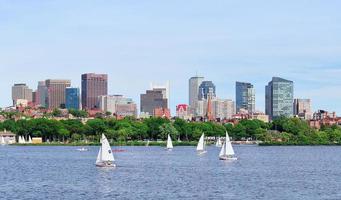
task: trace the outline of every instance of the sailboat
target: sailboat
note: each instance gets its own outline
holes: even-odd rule
[[[222,147],[222,142],[220,137],[219,136],[216,142],[216,147]]]
[[[167,145],[166,149],[168,150],[172,150],[173,148],[173,146],[171,138],[169,134],[168,133]]]
[[[226,136],[225,143],[223,145],[219,154],[219,159],[222,160],[237,160],[237,157],[235,157],[235,154],[230,140],[229,137],[228,133],[226,131]]]
[[[3,145],[7,144],[6,143],[5,140],[3,136],[1,136],[0,140],[0,144]]]
[[[110,145],[107,139],[104,134],[102,134],[101,141],[101,146],[99,150],[96,162],[96,166],[99,167],[116,167],[116,166],[113,162],[115,161],[112,152]]]
[[[147,140],[147,142],[145,146],[148,147],[150,143],[150,140]]]
[[[31,136],[28,136],[28,143],[31,144],[32,144],[32,141]]]
[[[199,142],[196,149],[199,155],[203,154],[207,152],[205,149],[206,149],[206,144],[204,138],[204,133],[203,133],[200,138],[199,141]]]

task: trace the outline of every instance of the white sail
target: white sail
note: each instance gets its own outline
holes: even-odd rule
[[[232,156],[235,154],[230,140],[229,137],[228,133],[226,131],[226,138],[225,147],[226,145],[225,150],[225,155]]]
[[[28,143],[31,144],[32,142],[31,136],[28,136]]]
[[[0,144],[3,145],[7,144],[5,142],[5,140],[3,136],[2,135],[0,139]]]
[[[99,151],[97,156],[96,163],[98,163],[102,162],[101,157],[102,152],[102,148],[100,147]]]
[[[102,145],[101,150],[101,161],[114,161],[114,156],[113,158],[112,150],[108,141],[104,134],[102,134],[102,138],[101,141]]]
[[[219,136],[216,142],[216,147],[222,147],[222,142],[220,137]]]
[[[167,145],[167,149],[173,149],[173,146],[171,138],[169,134],[168,133]]]
[[[22,136],[22,143],[25,144],[26,142],[26,140],[24,136]]]
[[[219,156],[219,157],[226,156],[225,152],[226,154],[226,143],[224,143],[220,151]]]
[[[19,144],[23,144],[24,143],[23,138],[22,136],[18,136],[18,142]]]
[[[205,149],[205,148],[204,133],[203,133],[200,138],[199,141],[198,145],[197,146],[197,151],[204,151]]]

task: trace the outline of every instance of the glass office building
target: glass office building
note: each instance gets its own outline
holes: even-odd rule
[[[74,109],[79,110],[80,108],[80,95],[79,88],[75,88],[67,87],[65,91],[66,97],[65,104],[65,108],[70,109]]]
[[[236,109],[238,113],[241,110],[239,109],[243,109],[247,110],[250,114],[255,112],[255,92],[254,87],[251,83],[241,82],[236,82]]]
[[[265,94],[266,108],[266,114],[270,116],[271,120],[281,116],[292,117],[293,115],[293,95],[294,91],[293,85],[293,81],[286,80],[282,78],[277,77],[273,77],[271,83],[270,81],[266,87],[265,86],[265,90],[266,96]]]

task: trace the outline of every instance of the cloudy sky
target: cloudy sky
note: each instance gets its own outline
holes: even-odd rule
[[[150,0],[145,1],[135,0],[116,1],[58,0],[45,1],[31,0],[22,1],[16,0],[0,0],[0,107],[11,105],[11,87],[14,83],[25,82],[32,88],[37,88],[37,81],[49,78],[71,79],[73,86],[80,86],[80,74],[88,72],[109,73],[109,93],[127,95],[139,103],[139,94],[149,88],[150,81],[161,83],[167,80],[171,81],[171,104],[173,111],[176,104],[188,102],[188,80],[192,75],[198,74],[215,83],[217,87],[217,95],[222,98],[234,99],[234,81],[247,81],[253,83],[256,89],[256,106],[258,110],[264,110],[264,86],[270,81],[272,76],[279,76],[294,81],[296,98],[312,98],[314,110],[319,108],[341,112],[341,1],[337,0],[256,0],[212,0],[208,1],[196,0],[191,1],[175,0],[168,1]]]

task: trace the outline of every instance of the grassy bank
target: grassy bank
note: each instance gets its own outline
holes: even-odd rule
[[[339,143],[319,143],[313,142],[315,143],[303,142],[262,142],[264,143],[260,143],[259,146],[322,146],[320,145],[327,146],[340,146],[341,144]]]
[[[57,142],[53,142],[51,143],[31,144],[13,144],[11,145],[18,146],[98,146],[101,144],[98,142],[87,142],[89,143],[79,142],[63,143]],[[125,142],[115,142],[109,143],[113,146],[146,146],[148,142],[144,141],[127,141]],[[173,144],[173,146],[195,146],[197,145],[197,141],[184,141],[180,142],[174,141]],[[156,141],[150,141],[149,144],[149,146],[166,146],[166,142],[160,141],[162,142]]]

